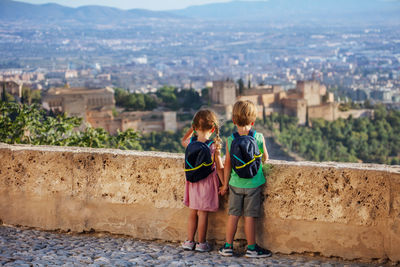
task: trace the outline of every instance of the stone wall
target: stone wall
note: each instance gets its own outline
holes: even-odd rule
[[[321,118],[328,121],[333,121],[337,119],[338,117],[339,110],[338,109],[339,104],[337,103],[326,103],[316,106],[309,106],[308,109],[308,118],[310,119],[314,119]]]
[[[29,226],[49,230],[61,229],[74,231],[93,230],[130,235],[136,238],[178,241],[185,239],[188,210],[182,203],[184,187],[183,155],[177,154],[77,148],[15,146],[0,144],[0,219],[4,224]],[[348,259],[388,258],[400,262],[400,166],[325,163],[321,164],[304,162],[298,163],[271,161],[272,166],[264,192],[263,215],[257,224],[257,242],[275,252],[289,253],[315,252],[325,256],[336,256]],[[226,213],[226,197],[221,200],[221,210],[210,215],[208,239],[223,242],[225,233]],[[237,239],[245,238],[240,224]]]

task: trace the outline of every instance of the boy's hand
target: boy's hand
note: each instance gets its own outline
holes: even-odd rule
[[[220,187],[219,189],[219,193],[222,197],[223,196],[228,192],[228,186],[226,185],[224,185]]]

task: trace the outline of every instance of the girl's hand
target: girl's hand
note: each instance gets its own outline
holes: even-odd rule
[[[219,193],[222,197],[223,196],[228,192],[228,186],[227,185],[223,185],[223,186],[219,188]]]
[[[189,142],[190,139],[194,131],[193,128],[189,128],[184,136],[181,140],[181,142],[182,146],[186,148],[188,146]]]

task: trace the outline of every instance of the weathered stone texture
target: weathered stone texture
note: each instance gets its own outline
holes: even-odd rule
[[[163,153],[77,148],[14,146],[0,144],[0,220],[6,224],[31,226],[51,230],[57,229],[77,231],[93,230],[124,234],[145,239],[184,240],[186,235],[187,208],[182,205],[184,188],[183,155]],[[276,252],[318,252],[326,256],[339,256],[347,259],[362,258],[388,258],[394,261],[400,261],[400,186],[400,168],[378,165],[323,163],[294,163],[271,161],[272,166],[264,193],[263,216],[257,223],[258,242]],[[220,211],[210,215],[208,238],[224,241],[225,232],[227,197],[222,197]],[[236,239],[245,239],[241,221]]]
[[[324,222],[349,223],[356,225],[368,226],[375,225],[384,217],[389,216],[390,202],[390,178],[393,173],[383,173],[378,171],[351,169],[340,169],[332,167],[326,168],[304,166],[300,168],[289,168],[285,165],[276,166],[274,172],[270,175],[274,178],[269,180],[267,193],[269,193],[266,206],[267,212],[275,217],[300,220],[304,219],[312,221]]]

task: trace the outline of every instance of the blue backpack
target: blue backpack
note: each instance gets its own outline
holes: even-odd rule
[[[250,130],[248,135],[241,136],[237,131],[232,136],[233,140],[231,144],[230,152],[231,162],[233,170],[237,173],[239,177],[248,179],[254,177],[257,173],[261,165],[261,159],[262,153],[260,153],[255,137],[256,131]]]
[[[205,178],[214,171],[213,164],[214,163],[211,152],[210,147],[213,142],[212,140],[207,140],[205,143],[198,141],[196,136],[191,138],[191,139],[185,151],[185,168],[186,180],[190,182],[197,182]]]

